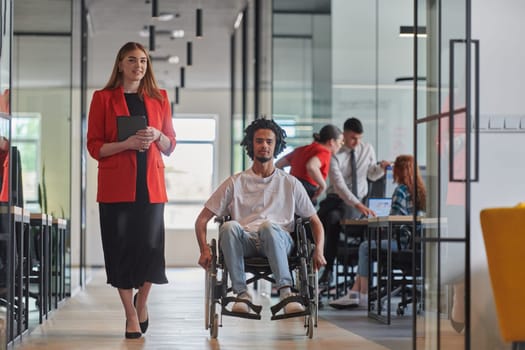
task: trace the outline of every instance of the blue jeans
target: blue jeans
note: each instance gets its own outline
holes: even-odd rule
[[[288,255],[292,250],[294,244],[290,233],[284,230],[279,226],[268,221],[264,222],[260,227],[258,232],[246,232],[237,221],[229,221],[222,224],[219,229],[219,240],[225,263],[228,269],[232,283],[232,290],[237,294],[247,290],[246,280],[244,268],[244,257],[250,257],[263,256],[267,257],[271,269],[278,288],[286,286],[292,286],[292,278],[288,263]]]
[[[366,240],[359,244],[358,261],[358,265],[357,272],[360,276],[365,277],[369,277],[369,245],[367,240]],[[391,251],[398,251],[398,245],[396,240],[390,240]],[[381,249],[387,249],[388,245],[388,240],[381,240]],[[371,249],[375,249],[377,246],[376,240],[371,240]]]

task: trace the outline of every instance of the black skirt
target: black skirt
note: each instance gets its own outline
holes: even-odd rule
[[[164,244],[165,240],[164,217],[164,203],[151,203],[140,201],[129,203],[99,203],[101,231],[107,278],[107,283],[117,288],[126,289],[137,288],[148,282],[159,284],[168,283],[165,271]]]

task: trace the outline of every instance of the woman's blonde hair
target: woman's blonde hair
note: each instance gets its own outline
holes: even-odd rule
[[[410,155],[399,155],[394,162],[393,174],[394,180],[397,184],[403,184],[407,186],[412,198],[415,198],[414,205],[416,211],[425,211],[426,207],[426,189],[420,174],[419,168],[416,168],[416,181],[414,181],[414,158]],[[417,186],[417,196],[414,196],[415,188],[414,186]]]
[[[119,64],[126,56],[129,52],[138,49],[145,53],[147,60],[147,64],[146,71],[143,78],[140,82],[138,93],[141,98],[146,95],[163,101],[163,97],[159,90],[158,84],[157,84],[152,67],[150,56],[145,48],[142,44],[135,42],[128,42],[121,47],[117,54],[111,75],[104,89],[113,89],[121,86],[123,81],[122,72],[119,71]]]

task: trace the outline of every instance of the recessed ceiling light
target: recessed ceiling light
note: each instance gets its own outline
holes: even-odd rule
[[[143,27],[139,32],[139,36],[145,38],[149,37],[149,27],[147,26]]]
[[[179,62],[180,61],[178,56],[169,56],[168,59],[168,63],[173,64],[178,64]]]
[[[173,30],[172,33],[172,37],[177,38],[183,38],[185,33],[184,34],[184,30]]]
[[[243,12],[239,12],[234,23],[234,28],[237,29],[240,25],[242,21],[243,17]]]
[[[161,12],[157,18],[157,20],[162,21],[169,21],[173,19],[176,15],[173,13],[165,12]]]

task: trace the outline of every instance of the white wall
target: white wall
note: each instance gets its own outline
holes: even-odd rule
[[[523,156],[522,147],[525,143],[525,133],[500,132],[492,133],[485,132],[480,134],[480,182],[472,185],[471,232],[472,302],[472,349],[510,349],[510,345],[502,343],[493,298],[492,287],[489,278],[485,250],[479,219],[479,213],[483,208],[513,206],[525,200],[525,182],[523,178],[525,167],[521,160]],[[522,37],[525,32],[525,24],[522,18],[525,11],[525,2],[518,0],[510,0],[500,3],[487,0],[473,1],[472,24],[473,38],[480,40],[481,87],[480,109],[483,123],[487,124],[489,120],[513,119],[520,116],[525,116],[523,100],[525,89],[523,82],[525,71]],[[525,228],[516,228],[516,234],[525,234]]]
[[[498,331],[499,327],[497,320],[491,284],[489,277],[484,243],[479,220],[479,214],[482,209],[492,207],[505,207],[514,206],[519,202],[525,201],[525,182],[523,178],[525,167],[520,159],[523,153],[519,145],[525,144],[525,130],[521,133],[502,132],[498,133],[483,133],[479,136],[481,140],[480,151],[480,182],[472,185],[471,230],[471,256],[472,286],[471,300],[472,304],[472,334],[476,335],[472,339],[472,349],[503,349],[504,345]],[[525,234],[525,228],[516,227],[516,234]]]

